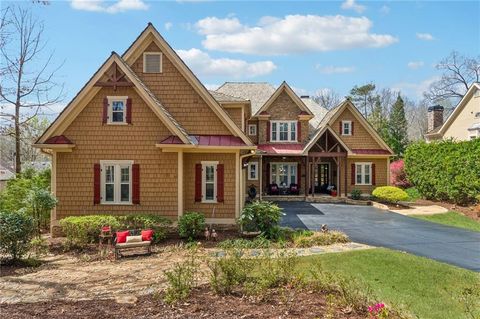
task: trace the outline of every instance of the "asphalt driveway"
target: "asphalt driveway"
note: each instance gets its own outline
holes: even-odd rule
[[[313,230],[318,230],[322,224],[327,224],[330,229],[337,229],[344,232],[355,242],[394,249],[437,260],[475,271],[480,271],[480,232],[475,232],[433,223],[382,210],[369,206],[362,206],[331,204],[314,204],[303,202],[279,202],[278,204],[283,208],[286,215],[282,217],[282,225]]]

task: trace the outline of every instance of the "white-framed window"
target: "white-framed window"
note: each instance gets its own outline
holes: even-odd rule
[[[257,133],[257,125],[255,124],[249,124],[248,127],[248,134],[251,136],[255,136]]]
[[[128,96],[108,96],[108,119],[107,124],[126,124],[126,114],[127,102]]]
[[[133,161],[128,161],[122,160],[120,161],[100,161],[101,169],[101,204],[132,204],[132,167]]]
[[[160,52],[144,52],[143,55],[143,73],[162,73],[162,53]]]
[[[372,183],[372,163],[355,163],[355,185],[371,185]]]
[[[352,131],[351,129],[352,125],[352,121],[342,121],[342,135],[352,135]]]
[[[297,169],[298,163],[270,163],[270,183],[274,183],[283,188],[288,187],[292,184],[297,184]]]
[[[258,180],[258,162],[249,162],[248,165],[247,173],[248,175],[248,180]]]
[[[217,169],[218,161],[202,161],[202,203],[217,203]]]
[[[276,142],[292,142],[297,141],[297,121],[271,121],[271,136],[271,141]]]

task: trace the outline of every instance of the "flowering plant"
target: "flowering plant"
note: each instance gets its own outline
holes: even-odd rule
[[[388,311],[384,304],[382,303],[378,303],[376,304],[368,307],[369,315],[370,315],[370,319],[381,319],[388,318]]]

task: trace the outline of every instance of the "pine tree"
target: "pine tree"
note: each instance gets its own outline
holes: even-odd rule
[[[405,114],[404,101],[399,94],[396,101],[393,105],[390,113],[388,127],[388,136],[387,140],[389,145],[392,149],[397,157],[402,157],[406,148],[408,144],[407,127],[407,122]]]
[[[354,85],[350,92],[351,98],[357,107],[358,108],[363,107],[363,114],[366,119],[369,113],[368,107],[372,108],[373,103],[374,99],[373,93],[376,87],[374,83],[370,83],[359,87]]]
[[[376,95],[375,102],[375,103],[371,113],[370,114],[367,119],[369,122],[382,138],[383,139],[387,139],[388,135],[387,129],[388,125],[388,119],[385,113],[381,104],[380,97]]]

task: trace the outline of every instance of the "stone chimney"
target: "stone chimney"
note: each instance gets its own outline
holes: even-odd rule
[[[428,120],[428,128],[427,126],[428,132],[429,132],[443,125],[443,117],[444,107],[440,105],[436,105],[428,107],[428,116],[427,114]]]

